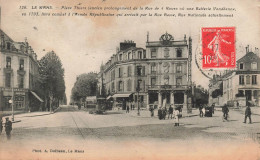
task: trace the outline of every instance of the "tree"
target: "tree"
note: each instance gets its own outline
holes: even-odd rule
[[[78,76],[76,81],[73,87],[71,92],[72,92],[71,97],[73,101],[76,101],[85,100],[86,96],[96,96],[97,92],[97,85],[98,81],[97,78],[97,74],[92,72],[88,73],[85,73]]]
[[[217,98],[218,96],[222,96],[223,94],[223,83],[222,81],[219,85],[219,89],[214,90],[212,93],[212,98]]]
[[[47,108],[49,101],[49,107],[48,107],[51,111],[53,108],[53,104],[58,107],[59,103],[59,100],[63,99],[65,92],[65,91],[64,70],[62,66],[62,64],[59,58],[55,53],[53,50],[52,52],[48,52],[44,57],[43,56],[39,62],[39,72],[41,76],[42,81],[41,85],[45,95],[45,107]]]
[[[208,102],[208,95],[209,95],[207,91],[207,89],[206,91],[203,87],[202,88],[199,84],[197,88],[196,86],[194,89],[194,94],[195,100],[194,98],[196,106],[200,106],[202,104],[207,104]]]

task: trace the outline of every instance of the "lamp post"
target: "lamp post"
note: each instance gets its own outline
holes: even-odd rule
[[[137,85],[136,89],[137,93],[137,108],[138,110],[137,115],[140,116],[140,110],[139,101],[139,97],[140,85],[138,81],[137,80]]]

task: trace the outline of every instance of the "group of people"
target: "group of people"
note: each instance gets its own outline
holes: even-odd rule
[[[4,125],[6,134],[7,135],[7,139],[10,139],[11,137],[12,126],[12,122],[10,121],[8,117],[4,118],[6,119],[6,121]],[[1,121],[0,124],[1,122],[0,126],[1,124],[0,129],[0,135],[2,133],[3,129],[3,122],[1,117]]]
[[[248,117],[250,125],[252,122],[251,117],[252,111],[251,113],[250,103],[247,103],[247,108],[246,106],[245,113],[244,122],[242,123],[246,123]],[[228,121],[229,114],[229,110],[227,104],[226,104],[222,107],[223,117],[223,121]]]
[[[159,107],[158,112],[158,116],[159,120],[166,119],[166,118],[168,114],[168,119],[169,119],[172,118],[170,119],[174,118],[175,122],[175,126],[179,126],[179,118],[181,115],[181,107],[177,107],[173,108],[173,104],[171,104],[168,109],[168,111],[166,107]],[[151,113],[151,117],[155,116],[154,115],[154,106],[150,106],[149,110]]]

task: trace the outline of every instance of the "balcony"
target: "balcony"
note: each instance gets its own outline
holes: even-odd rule
[[[18,69],[20,70],[17,70],[17,74],[21,75],[25,75],[26,71],[22,69]]]
[[[188,85],[147,85],[148,90],[187,90],[188,89]]]
[[[10,67],[6,67],[5,69],[4,67],[4,72],[7,73],[12,73],[13,71],[14,70]]]

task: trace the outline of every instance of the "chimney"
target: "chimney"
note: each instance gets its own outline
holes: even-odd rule
[[[259,58],[259,50],[256,46],[255,49],[255,53]]]
[[[147,42],[149,42],[149,32],[147,32]]]

